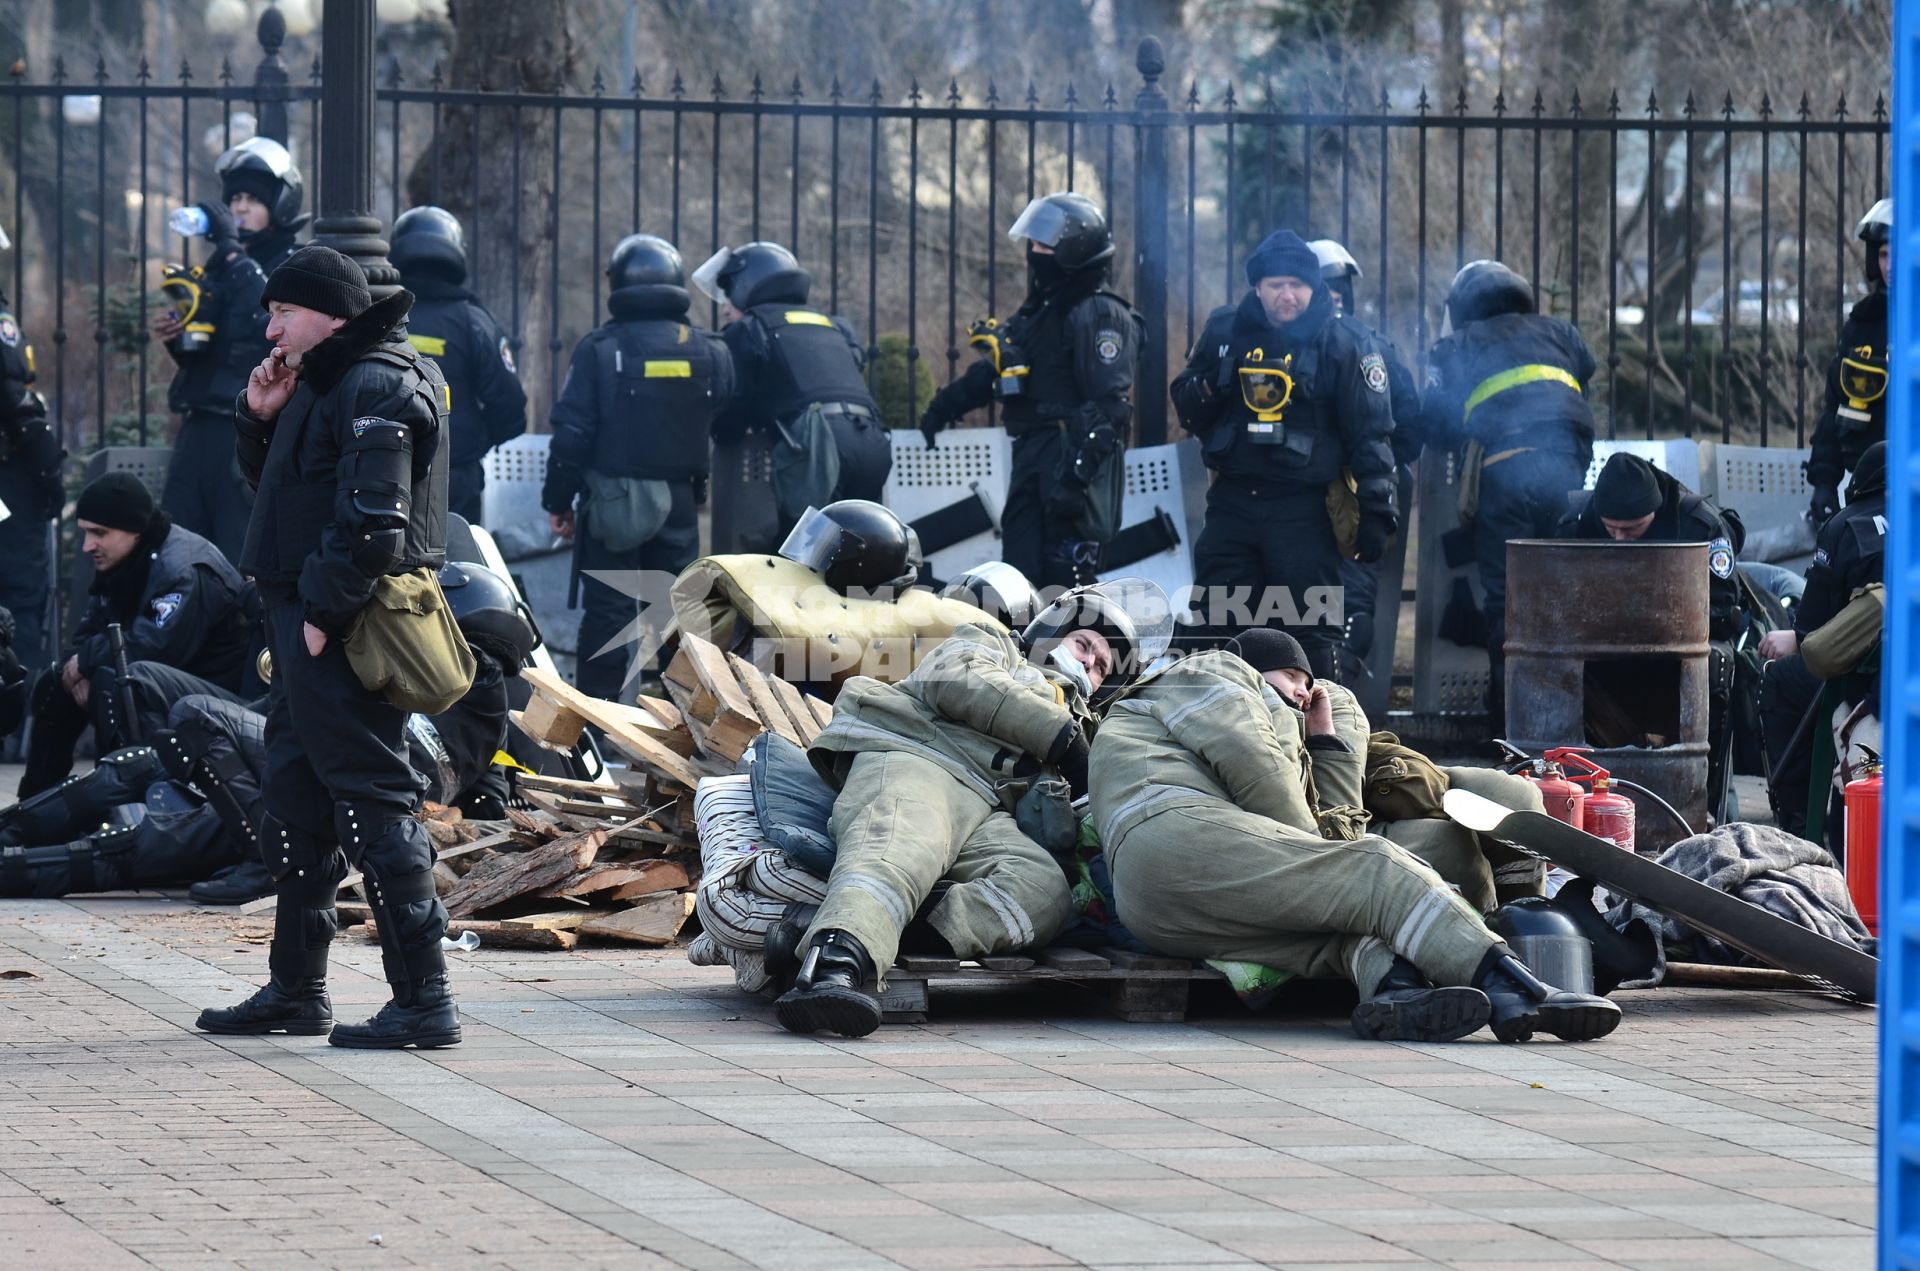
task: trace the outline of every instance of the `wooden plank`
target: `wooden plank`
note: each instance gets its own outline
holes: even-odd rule
[[[523,733],[544,746],[563,750],[570,749],[578,742],[587,721],[562,698],[545,692],[537,685],[525,708],[513,713],[513,722]]]
[[[679,863],[660,859],[641,861],[641,865],[650,867],[643,877],[620,886],[609,898],[612,903],[624,903],[662,892],[685,890],[691,883],[686,868]]]
[[[586,923],[608,915],[612,910],[589,908],[572,909],[524,915],[498,920],[502,926],[555,931],[574,931]]]
[[[900,971],[914,975],[927,975],[958,971],[962,962],[956,958],[906,955],[898,958],[895,964]]]
[[[695,897],[688,891],[649,896],[632,908],[619,911],[582,925],[579,929],[580,934],[656,946],[671,944],[694,911]]]
[[[792,684],[775,676],[767,675],[765,680],[793,723],[795,737],[802,746],[810,746],[820,731],[820,725],[807,705],[801,692]]]
[[[1035,965],[1034,959],[1020,956],[1005,955],[1007,956],[984,956],[976,959],[980,965],[990,971],[999,972],[1022,972],[1032,969]]]
[[[635,708],[651,715],[663,726],[672,730],[683,727],[684,719],[680,710],[670,700],[643,694],[636,698]]]
[[[455,916],[468,916],[482,909],[552,885],[575,874],[591,862],[606,838],[603,830],[591,830],[565,836],[523,853],[506,853],[480,861],[444,899],[448,912]]]
[[[576,932],[523,925],[512,920],[500,921],[453,919],[448,922],[448,935],[455,939],[469,931],[480,937],[482,949],[490,947],[546,951],[564,951],[576,948],[579,938]],[[377,923],[370,918],[359,928],[367,939],[378,940]]]
[[[1112,965],[1107,959],[1089,951],[1073,948],[1049,946],[1038,951],[1037,958],[1041,965],[1069,974],[1083,974],[1104,973],[1112,970]]]
[[[1189,960],[1134,952],[1110,947],[1101,949],[1099,953],[1106,958],[1117,968],[1130,971],[1187,971],[1193,969],[1194,963]]]
[[[588,697],[541,668],[529,667],[522,672],[539,694],[567,702],[570,708],[601,730],[618,749],[662,776],[690,789],[697,784],[699,775],[688,763],[686,758],[655,734],[661,730],[636,722],[641,713],[634,709]]]
[[[683,633],[674,664],[684,664],[679,681],[684,687],[686,674],[690,671],[698,684],[683,712],[707,725],[703,749],[736,761],[754,737],[765,727],[722,650],[702,638]]]
[[[610,899],[616,902],[658,892],[682,890],[688,885],[688,874],[683,866],[658,858],[619,865],[610,864],[593,866],[583,873],[545,890],[540,894],[555,897],[574,897],[612,892]]]
[[[736,655],[728,654],[726,658],[738,681],[745,690],[763,727],[798,745],[800,739],[786,710],[761,672]]]
[[[523,772],[516,779],[517,786],[522,789],[535,789],[570,797],[590,799],[600,797],[623,798],[624,794],[616,786],[599,782],[590,782]]]
[[[823,729],[831,723],[833,715],[833,708],[826,702],[811,695],[805,695],[804,701],[814,717],[819,727]]]

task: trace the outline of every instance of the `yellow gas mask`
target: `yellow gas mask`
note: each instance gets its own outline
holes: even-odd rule
[[[1294,390],[1294,380],[1290,373],[1291,353],[1274,363],[1266,362],[1264,350],[1257,347],[1249,353],[1238,370],[1240,390],[1243,402],[1254,415],[1256,424],[1270,426],[1280,422]],[[1250,424],[1250,431],[1261,431]]]
[[[200,352],[211,342],[216,329],[213,323],[203,318],[196,319],[203,301],[204,270],[198,266],[189,267],[177,264],[169,264],[163,269],[161,291],[174,304],[174,311],[185,330],[177,337],[176,346],[180,352]]]
[[[1001,400],[1023,395],[1025,378],[1029,371],[1018,351],[1004,337],[997,319],[989,317],[977,320],[968,326],[968,344],[981,352],[993,367],[996,375],[995,394]]]
[[[1858,422],[1871,422],[1871,405],[1885,394],[1889,372],[1884,364],[1871,361],[1873,353],[1871,346],[1862,345],[1852,350],[1852,355],[1843,357],[1840,372],[1840,387],[1848,399],[1846,405],[1838,408],[1836,413],[1843,418]]]

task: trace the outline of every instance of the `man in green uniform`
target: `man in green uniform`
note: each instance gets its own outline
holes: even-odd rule
[[[1121,918],[1136,935],[1157,949],[1179,956],[1253,962],[1304,976],[1350,978],[1364,995],[1351,1020],[1357,1034],[1370,1039],[1438,1041],[1458,1039],[1489,1023],[1501,1041],[1524,1041],[1540,1030],[1567,1040],[1594,1040],[1618,1025],[1620,1009],[1603,998],[1559,990],[1541,982],[1432,869],[1387,839],[1363,833],[1362,756],[1337,734],[1333,694],[1314,680],[1304,651],[1286,634],[1258,628],[1241,634],[1225,650],[1194,655],[1144,681],[1107,712],[1090,763],[1092,808],[1107,853]]]
[[[1070,919],[1071,898],[1064,872],[1046,850],[1022,832],[1013,811],[1039,778],[1057,773],[1077,796],[1086,790],[1092,698],[1103,685],[1132,670],[1139,655],[1138,628],[1122,606],[1096,587],[1067,592],[1029,625],[1021,642],[985,627],[961,626],[898,685],[855,676],[836,699],[834,719],[809,752],[818,771],[839,790],[829,826],[838,849],[825,898],[808,928],[795,987],[776,1003],[780,1022],[791,1031],[865,1036],[880,1023],[879,977],[901,951],[969,959],[1044,944]]]

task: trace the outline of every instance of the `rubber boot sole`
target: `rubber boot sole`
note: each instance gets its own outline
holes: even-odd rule
[[[389,1036],[371,1036],[335,1029],[329,1037],[330,1044],[338,1047],[357,1049],[432,1049],[450,1047],[462,1042],[462,1029],[456,1027],[428,1032]]]
[[[196,1021],[196,1031],[216,1035],[239,1036],[281,1033],[292,1036],[316,1036],[330,1034],[334,1026],[333,1021],[305,1021],[241,1023],[209,1022],[204,1015]]]
[[[1489,1022],[1490,1004],[1483,992],[1467,987],[1447,987],[1383,994],[1358,1003],[1350,1021],[1355,1035],[1368,1040],[1440,1043],[1458,1040],[1478,1031]]]
[[[881,1008],[876,997],[851,988],[829,985],[806,989],[792,989],[776,1001],[776,1015],[782,1026],[792,1032],[804,1034],[825,1030],[847,1037],[862,1037],[875,1031],[881,1022]]]
[[[1541,1004],[1538,1015],[1538,1029],[1566,1041],[1579,1042],[1596,1040],[1609,1034],[1621,1023],[1622,1013],[1618,1006],[1604,999],[1557,1006],[1550,1002]]]

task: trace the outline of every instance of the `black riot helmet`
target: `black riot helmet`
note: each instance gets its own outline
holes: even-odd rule
[[[893,512],[876,502],[855,499],[837,501],[822,508],[808,508],[782,544],[779,555],[820,573],[829,587],[842,592],[855,588],[871,591],[883,588],[905,588],[916,580],[922,560],[917,535]]]
[[[430,273],[462,285],[469,275],[462,225],[453,214],[437,206],[419,206],[402,213],[394,222],[388,258],[403,274]]]
[[[756,241],[732,248],[723,247],[694,272],[694,282],[715,302],[725,301],[742,312],[755,305],[766,303],[806,304],[811,286],[811,276],[800,265],[791,251],[776,242]]]
[[[230,148],[216,160],[216,170],[222,179],[222,198],[229,201],[235,193],[245,191],[269,207],[273,225],[286,231],[299,228],[305,183],[285,146],[271,138],[256,136]]]
[[[1866,271],[1870,282],[1876,286],[1884,286],[1888,281],[1880,275],[1879,251],[1890,239],[1892,226],[1893,202],[1891,198],[1883,198],[1876,202],[1857,225],[1856,236],[1866,247]]]
[[[1029,660],[1039,665],[1059,664],[1054,655],[1062,640],[1074,630],[1090,629],[1105,638],[1113,650],[1114,664],[1094,698],[1099,702],[1134,680],[1169,647],[1173,629],[1172,608],[1164,591],[1146,579],[1123,578],[1076,588],[1060,594],[1029,623],[1019,638]]]
[[[1552,986],[1578,993],[1594,993],[1593,947],[1572,917],[1544,897],[1521,897],[1497,909],[1489,918],[1489,924],[1537,976]]]
[[[1507,314],[1531,314],[1537,311],[1532,289],[1525,279],[1499,261],[1482,259],[1469,263],[1455,275],[1446,302],[1447,318],[1452,329],[1457,330],[1471,323]]]
[[[1057,193],[1032,199],[1008,232],[1010,239],[1036,243],[1051,249],[1055,263],[1063,273],[1072,273],[1108,261],[1115,251],[1112,235],[1103,212],[1092,200],[1078,193]]]
[[[684,287],[685,277],[681,255],[672,244],[657,236],[635,233],[624,238],[614,247],[606,273],[610,285],[616,289],[638,286],[653,286]]]
[[[467,641],[496,660],[507,675],[516,675],[541,641],[529,611],[513,587],[495,571],[477,564],[449,561],[441,567],[437,578],[456,622]]]

